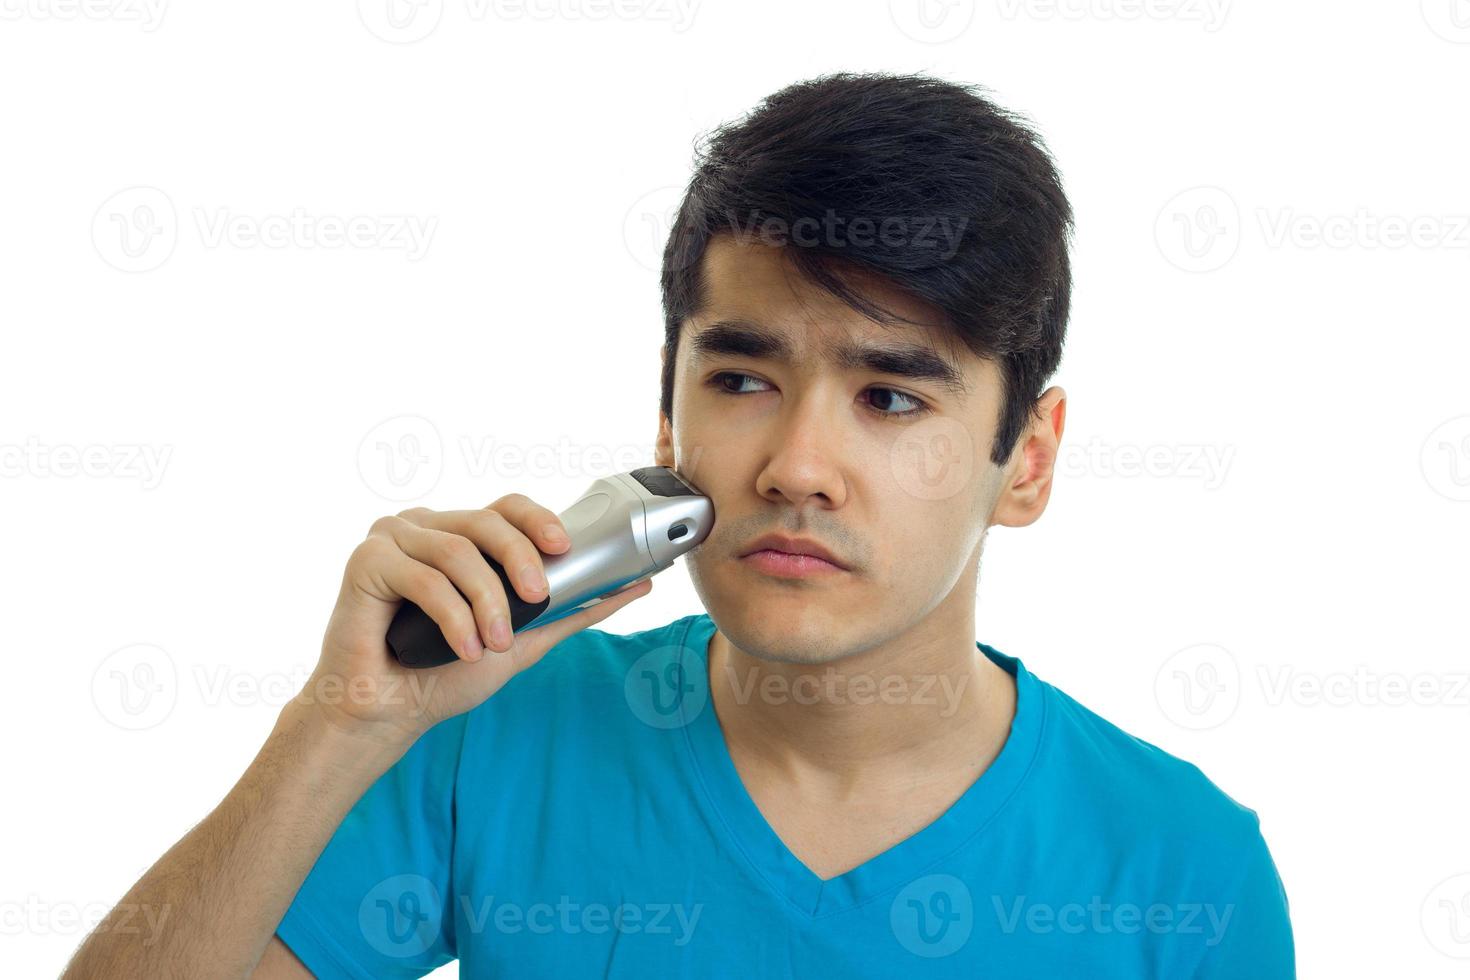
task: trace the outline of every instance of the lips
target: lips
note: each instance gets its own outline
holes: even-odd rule
[[[787,555],[808,556],[821,559],[839,568],[847,569],[847,564],[839,558],[830,550],[814,539],[807,539],[775,534],[768,534],[750,542],[742,552],[741,558],[762,551],[769,551],[783,553]]]

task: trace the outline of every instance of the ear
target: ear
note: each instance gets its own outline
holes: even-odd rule
[[[1018,527],[1029,525],[1041,516],[1049,500],[1066,411],[1066,395],[1062,388],[1054,386],[1047,389],[1037,401],[1036,410],[1006,465],[1002,491],[993,511],[991,524]]]
[[[675,464],[675,460],[671,424],[660,407],[658,411],[658,428],[655,445],[655,465],[673,468]],[[667,361],[667,345],[660,346],[661,366]]]

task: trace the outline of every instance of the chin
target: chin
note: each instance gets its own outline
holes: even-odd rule
[[[718,588],[708,588],[709,582],[696,580],[695,588],[705,608],[719,630],[731,644],[746,654],[764,661],[796,665],[819,665],[839,660],[852,653],[854,644],[848,642],[848,633],[854,629],[862,629],[862,623],[844,609],[828,608],[812,591],[753,588],[742,582],[731,588],[727,581]]]

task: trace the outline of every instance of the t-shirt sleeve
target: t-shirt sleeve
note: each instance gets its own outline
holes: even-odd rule
[[[455,958],[452,864],[455,823],[455,787],[467,715],[456,716],[429,729],[364,794],[346,816],[308,874],[275,933],[318,978],[417,978]]]
[[[1228,978],[1250,978],[1254,980],[1292,980],[1296,977],[1294,945],[1287,894],[1253,811],[1246,843],[1239,850],[1238,877],[1224,904],[1217,906],[1206,918],[1204,951],[1192,980],[1224,980]]]

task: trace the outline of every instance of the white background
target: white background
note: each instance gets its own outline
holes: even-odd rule
[[[787,83],[834,69],[921,70],[984,86],[1035,121],[1056,154],[1077,212],[1076,295],[1061,383],[1070,395],[1062,478],[1039,524],[991,534],[979,595],[978,635],[1134,734],[1198,764],[1225,791],[1257,811],[1289,894],[1302,976],[1462,977],[1470,961],[1466,552],[1470,550],[1470,395],[1464,288],[1470,263],[1465,97],[1470,77],[1470,6],[1463,0],[1268,3],[1219,0],[944,0],[789,4],[748,0],[526,0],[522,6],[431,0],[395,28],[382,2],[209,4],[0,0],[0,261],[5,373],[0,393],[0,593],[7,630],[0,908],[6,973],[54,976],[100,913],[227,792],[314,661],[346,557],[376,516],[410,506],[479,507],[514,489],[561,510],[595,478],[652,461],[661,332],[656,256],[697,137]],[[628,633],[700,609],[682,567],[599,628]],[[357,217],[361,240],[328,248],[316,233]],[[304,229],[261,242],[295,213]]]

